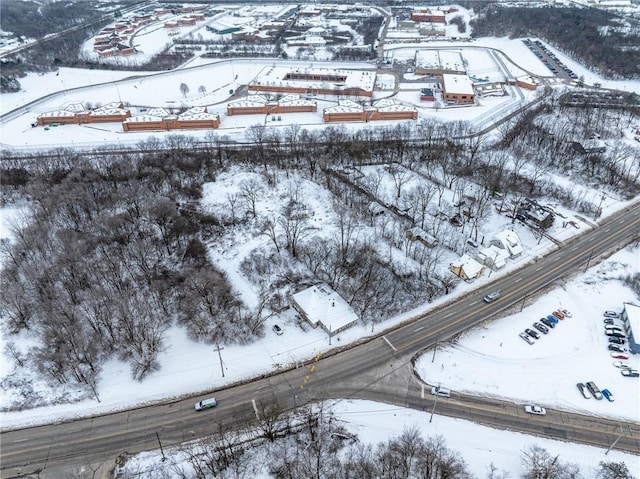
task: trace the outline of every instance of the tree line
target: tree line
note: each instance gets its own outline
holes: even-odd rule
[[[613,13],[597,8],[547,7],[530,8],[526,7],[502,7],[492,2],[484,8],[475,1],[469,5],[480,15],[469,22],[475,38],[489,36],[502,36],[506,33],[512,38],[540,37],[585,65],[607,77],[632,79],[640,77],[640,65],[637,60],[637,46],[640,42],[640,31],[620,25],[620,18]]]

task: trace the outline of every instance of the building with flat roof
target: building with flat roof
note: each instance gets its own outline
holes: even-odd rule
[[[421,75],[465,74],[466,74],[466,64],[462,55],[459,51],[455,51],[436,49],[431,49],[427,50],[417,50],[415,56],[415,73]]]
[[[465,104],[472,104],[475,100],[475,95],[472,82],[467,75],[463,75],[443,74],[443,98],[446,103]]]
[[[248,85],[248,91],[277,92],[307,94],[358,96],[372,97],[376,78],[376,72],[365,70],[340,70],[313,68],[306,69],[281,67],[265,67]]]
[[[178,129],[214,129],[219,127],[220,123],[219,115],[208,113],[206,107],[194,107],[178,115],[171,114],[165,108],[152,108],[145,114],[128,118],[122,122],[124,132],[143,131],[162,131]]]
[[[320,326],[329,336],[333,336],[356,324],[359,318],[348,303],[337,293],[326,284],[322,283],[311,287],[294,294],[291,297],[291,303],[293,307],[300,315],[304,319],[314,328]]]
[[[633,353],[640,353],[640,307],[630,303],[624,303],[624,307],[621,316],[628,341],[629,350]]]
[[[414,106],[405,105],[392,99],[381,99],[369,106],[364,106],[350,100],[341,100],[337,105],[323,109],[323,119],[325,123],[336,122],[363,122],[387,120],[417,120],[418,112]]]
[[[227,106],[227,115],[231,116],[235,115],[254,114],[280,114],[302,112],[313,112],[317,111],[317,103],[312,100],[303,99],[299,95],[289,94],[277,100],[271,100],[262,95],[250,95],[242,99],[229,102]]]

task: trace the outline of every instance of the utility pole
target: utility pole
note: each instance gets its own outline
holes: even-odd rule
[[[434,396],[434,402],[430,417],[429,423],[431,423],[433,418],[437,402],[438,394],[440,388],[440,384],[439,383],[435,390],[436,394]]]
[[[593,255],[593,248],[590,252],[590,254],[586,263],[586,264],[584,272],[586,272],[587,271],[591,260]]]
[[[163,449],[158,433],[157,432],[155,433],[158,441],[162,456],[162,462],[166,461],[166,457],[165,457]]]
[[[223,360],[221,356],[221,350],[225,348],[219,348],[217,341],[216,344],[216,348],[215,346],[214,351],[217,351],[219,356],[219,360],[222,374],[223,379],[225,377],[224,368],[224,364]]]
[[[434,346],[434,347],[432,359],[432,363],[434,362],[435,358],[436,350],[438,346],[438,342],[437,338]]]

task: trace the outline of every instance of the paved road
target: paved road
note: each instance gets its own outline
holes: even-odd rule
[[[602,254],[607,254],[634,240],[640,240],[640,203],[604,221],[600,226],[561,246],[556,251],[529,264],[507,277],[499,279],[489,287],[469,294],[438,310],[415,318],[396,330],[386,332],[353,348],[336,351],[307,366],[214,392],[220,403],[216,409],[198,413],[192,411],[195,398],[60,424],[2,432],[2,477],[41,471],[41,477],[61,477],[64,470],[76,464],[98,464],[113,460],[124,451],[132,453],[158,447],[156,432],[165,446],[213,433],[220,427],[237,427],[263,416],[263,407],[271,405],[276,399],[281,408],[286,409],[313,401],[334,398],[363,398],[428,411],[434,407],[433,397],[424,392],[428,387],[413,374],[412,362],[416,355],[440,341],[446,341],[472,326],[481,324],[507,308],[519,308],[526,299],[555,281],[584,268]],[[521,405],[490,399],[454,393],[451,399],[438,399],[436,413],[463,418],[494,426],[569,441],[607,447],[617,440],[616,449],[640,454],[640,424],[607,419],[561,411],[549,410],[546,417],[533,417],[524,413]],[[483,295],[493,289],[501,289],[501,299],[489,305],[482,301]],[[304,389],[299,388],[308,374],[309,379]]]

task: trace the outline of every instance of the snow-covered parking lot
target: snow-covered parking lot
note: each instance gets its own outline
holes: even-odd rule
[[[634,302],[635,298],[631,290],[622,285],[620,280],[638,271],[638,249],[622,251],[576,278],[556,286],[543,296],[536,299],[522,309],[467,333],[457,343],[438,347],[433,363],[431,354],[425,354],[416,366],[422,378],[430,384],[439,384],[452,390],[510,399],[523,404],[534,403],[550,408],[572,410],[583,413],[609,416],[636,422],[640,421],[639,379],[622,376],[607,348],[608,340],[604,333],[603,314],[605,310],[621,311],[624,302]],[[562,321],[530,346],[517,335],[558,308],[567,308],[573,316]],[[593,381],[601,389],[608,388],[614,395],[615,401],[584,399],[575,384]],[[640,357],[631,354],[626,362],[637,370],[640,365]],[[620,320],[614,320],[620,326]]]

